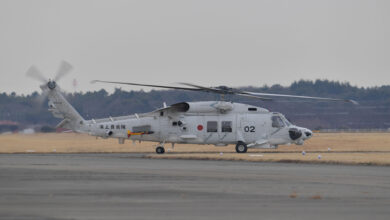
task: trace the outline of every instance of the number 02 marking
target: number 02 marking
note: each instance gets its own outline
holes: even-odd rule
[[[255,132],[255,126],[245,126],[244,129],[245,132]]]

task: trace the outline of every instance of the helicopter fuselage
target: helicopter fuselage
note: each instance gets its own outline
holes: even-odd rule
[[[105,138],[117,138],[122,145],[126,140],[141,141],[151,141],[160,143],[156,149],[156,153],[164,153],[164,143],[213,144],[217,146],[224,146],[230,144],[236,144],[236,152],[245,153],[249,147],[268,148],[275,148],[279,145],[293,143],[302,145],[306,139],[311,138],[312,133],[309,129],[296,126],[292,124],[280,113],[270,112],[266,109],[246,104],[221,101],[183,102],[167,106],[164,102],[164,107],[148,113],[117,117],[112,118],[85,120],[62,95],[56,82],[70,71],[73,67],[63,60],[53,80],[45,78],[34,65],[27,70],[27,75],[43,83],[41,87],[43,96],[47,96],[49,100],[49,110],[55,117],[63,119],[56,128],[63,128],[82,133],[87,133],[94,136]],[[210,92],[223,96],[228,94],[268,101],[273,97],[279,97],[312,100],[331,101],[358,104],[356,101],[348,99],[319,97],[246,91],[225,86],[211,87],[206,87],[188,83],[179,83],[185,86],[170,86],[110,81],[94,80],[90,83],[105,83],[170,89],[200,92]]]
[[[220,101],[211,101],[207,102],[187,102],[179,103],[148,113],[114,118],[110,117],[105,119],[86,121],[86,131],[91,135],[98,136],[104,138],[118,138],[120,144],[126,140],[159,142],[160,144],[169,143],[210,144],[221,146],[243,142],[249,147],[270,148],[275,148],[279,145],[292,143],[299,144],[303,144],[303,141],[311,137],[312,133],[309,129],[301,128],[291,124],[282,114],[278,113],[270,112],[266,109],[255,106],[245,104]]]

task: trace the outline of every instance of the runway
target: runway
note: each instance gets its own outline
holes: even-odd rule
[[[143,159],[141,154],[0,154],[0,219],[17,219],[22,220],[41,219],[48,220],[81,219],[170,219],[335,219],[390,219],[390,168],[373,166],[320,165],[283,163],[260,163],[220,161],[172,160]]]

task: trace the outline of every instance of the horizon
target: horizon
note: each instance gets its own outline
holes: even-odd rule
[[[176,89],[153,88],[151,88],[144,86],[134,86],[106,84],[100,83],[103,85],[107,85],[111,88],[105,88],[102,86],[102,88],[93,90],[67,91],[62,89],[60,83],[59,86],[64,94],[84,94],[90,92],[98,92],[104,90],[109,94],[107,95],[111,95],[118,89],[128,92],[140,92],[142,91],[147,93],[153,91],[171,91]],[[272,85],[266,84],[255,86],[257,85],[252,85],[233,87],[231,88],[254,88],[259,89],[267,87],[270,88],[274,86],[281,86],[284,88],[288,88],[295,83],[304,82],[310,82],[314,84],[317,81],[335,83],[342,85],[348,85],[354,88],[363,89],[373,89],[390,86],[390,85],[372,86],[363,86],[353,85],[349,82],[345,82],[333,80],[323,79],[308,80],[304,79],[299,79],[301,80],[296,80],[287,85],[282,85],[277,83]],[[5,94],[9,96],[13,93],[17,96],[30,96],[35,93],[41,94],[43,90],[36,90],[29,93],[18,93],[14,91],[9,92],[1,91],[0,89],[0,94]],[[220,84],[215,86],[221,86]],[[139,89],[133,89],[137,87]],[[128,87],[130,89],[125,89]],[[135,82],[138,83],[140,82]]]

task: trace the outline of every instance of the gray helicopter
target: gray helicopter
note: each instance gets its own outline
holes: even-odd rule
[[[270,111],[264,108],[246,104],[229,102],[222,100],[217,101],[185,102],[178,103],[168,106],[164,102],[163,107],[150,112],[117,117],[86,120],[69,104],[62,94],[56,82],[73,68],[69,64],[63,61],[54,80],[48,80],[33,66],[27,71],[27,75],[42,82],[41,88],[44,95],[48,97],[49,103],[49,109],[55,117],[63,119],[56,127],[69,129],[75,132],[83,133],[102,138],[117,138],[120,145],[124,144],[125,140],[157,142],[156,153],[161,154],[165,152],[164,144],[170,143],[173,149],[175,143],[186,144],[209,144],[217,146],[226,146],[230,144],[236,144],[236,153],[245,153],[250,148],[276,148],[280,145],[291,144],[303,145],[304,141],[312,137],[313,133],[308,129],[294,125],[287,120],[283,114]],[[225,86],[213,87],[205,87],[187,83],[181,83],[183,87],[157,85],[121,82],[94,80],[93,83],[106,83],[152,87],[216,93],[222,96],[229,95],[236,95],[263,100],[270,100],[270,97],[279,97],[348,102],[358,104],[353,100],[279,94],[259,93],[230,88]]]

